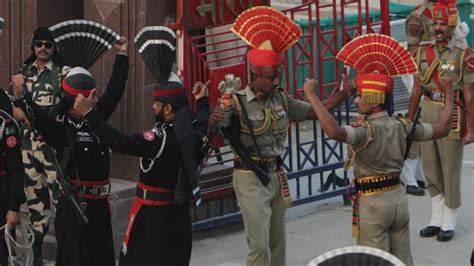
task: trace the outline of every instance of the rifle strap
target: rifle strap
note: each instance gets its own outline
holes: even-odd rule
[[[81,180],[80,179],[79,173],[77,167],[77,162],[75,157],[74,144],[74,143],[71,131],[67,125],[66,126],[66,130],[68,138],[68,144],[65,145],[65,151],[68,150],[67,152],[71,154],[68,155],[70,155],[72,160],[73,166],[75,173],[76,176],[75,177],[77,181],[77,184],[80,184]],[[78,196],[79,201],[81,201],[83,198],[83,192],[80,190],[79,189]],[[67,156],[63,156],[63,158],[65,157]],[[67,161],[66,164],[67,166]]]
[[[257,150],[257,152],[260,158],[263,158],[259,147],[257,143],[253,127],[252,123],[250,122],[248,114],[244,105],[240,97],[239,98],[238,94],[236,98],[238,99],[240,107],[241,107],[242,113],[244,119],[243,120],[246,125],[249,129],[249,131],[255,146]],[[268,172],[267,169],[263,169],[267,172]]]

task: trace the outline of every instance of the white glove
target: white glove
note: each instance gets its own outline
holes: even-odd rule
[[[456,44],[462,48],[466,48],[468,47],[467,43],[466,38],[469,33],[469,26],[464,22],[460,22],[456,27],[453,32],[453,38]]]
[[[465,22],[459,22],[454,31],[454,33],[455,37],[460,39],[461,38],[466,38],[469,33],[470,30],[468,24]]]

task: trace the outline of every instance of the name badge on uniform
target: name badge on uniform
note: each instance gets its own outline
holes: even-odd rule
[[[14,126],[8,126],[10,127],[6,127],[5,130],[5,134],[8,135],[15,135],[17,131],[16,132],[16,127]]]
[[[274,112],[279,118],[283,118],[286,117],[286,112],[282,105],[278,104],[273,107]]]
[[[78,131],[76,137],[76,141],[81,142],[93,142],[93,139],[91,135],[87,132],[83,131]]]

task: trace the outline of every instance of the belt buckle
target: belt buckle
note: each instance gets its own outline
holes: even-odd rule
[[[442,94],[443,93],[439,92],[435,91],[437,92],[431,92],[432,100],[439,101],[441,101],[443,97],[442,98]]]
[[[102,187],[104,193],[110,194],[111,188],[111,184],[109,183]]]

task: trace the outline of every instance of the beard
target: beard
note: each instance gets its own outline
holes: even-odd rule
[[[155,115],[155,122],[159,123],[163,123],[165,122],[164,111],[163,109]]]

